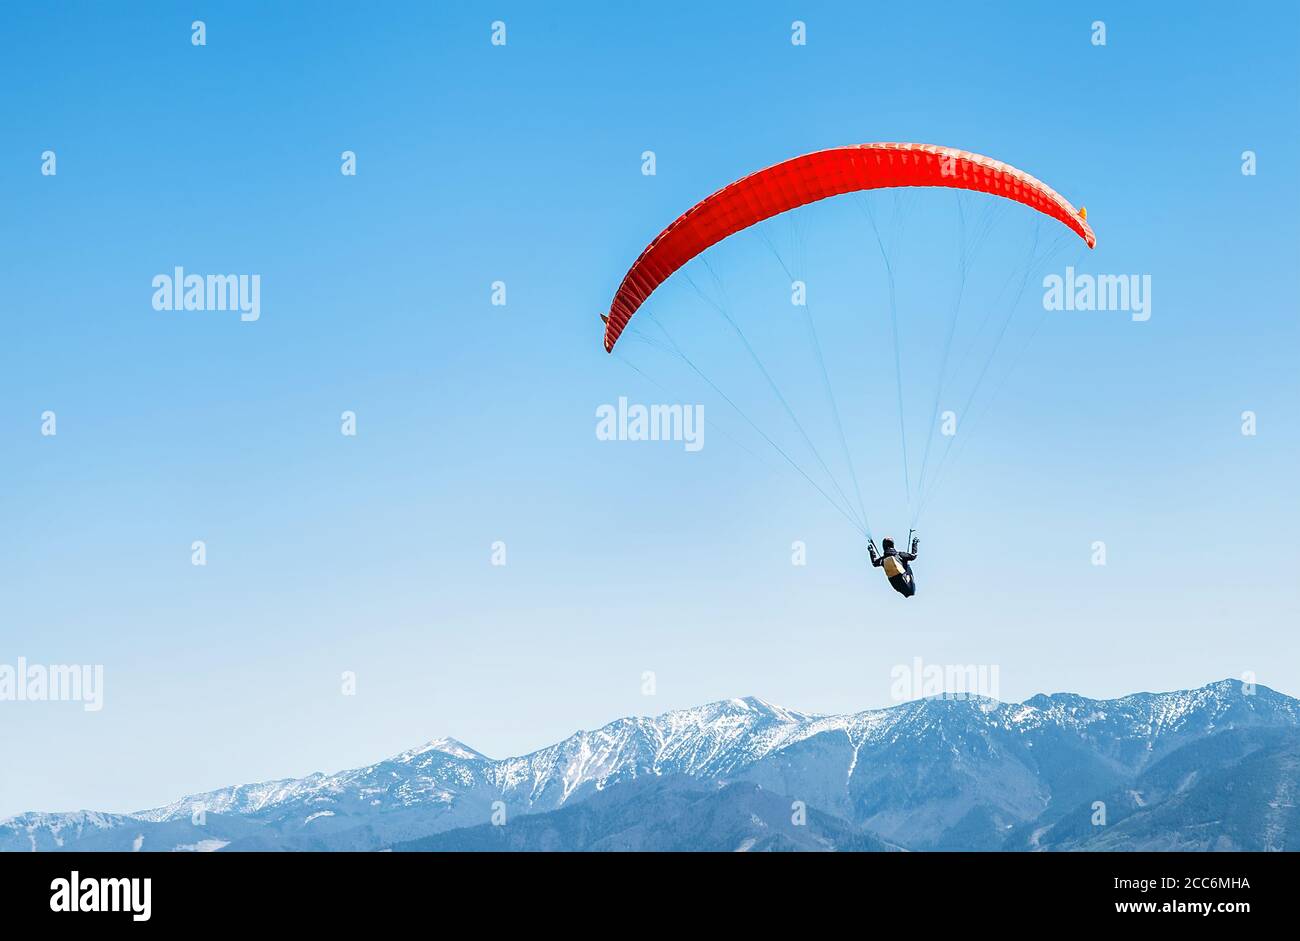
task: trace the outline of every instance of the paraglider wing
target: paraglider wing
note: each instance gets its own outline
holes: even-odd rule
[[[630,318],[660,284],[695,256],[734,233],[786,211],[832,196],[870,189],[907,186],[948,187],[983,192],[1017,201],[1062,222],[1094,248],[1096,239],[1084,215],[1051,188],[1031,176],[1004,163],[965,151],[930,145],[902,143],[871,143],[830,149],[799,156],[746,176],[702,200],[664,229],[640,255],[624,277],[607,313],[603,346],[610,353]]]

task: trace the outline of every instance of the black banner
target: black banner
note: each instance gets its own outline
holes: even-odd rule
[[[595,917],[629,918],[648,924],[685,913],[721,923],[827,917],[831,908],[851,904],[856,918],[877,916],[912,923],[919,932],[933,926],[981,927],[1026,914],[1068,921],[1185,925],[1195,918],[1227,930],[1248,924],[1253,916],[1285,916],[1295,905],[1287,895],[1296,878],[1295,854],[927,854],[915,853],[746,856],[742,854],[638,855],[553,854],[104,854],[50,853],[0,855],[0,900],[7,928],[35,921],[51,927],[74,921],[80,927],[173,928],[379,926],[433,913],[453,919],[533,913],[588,924]]]

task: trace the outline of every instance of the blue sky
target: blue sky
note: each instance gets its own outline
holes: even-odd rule
[[[494,756],[522,753],[616,717],[750,694],[810,712],[888,706],[891,666],[912,662],[998,664],[1004,700],[1064,689],[1098,697],[1193,686],[1246,671],[1291,695],[1300,691],[1296,562],[1297,127],[1297,11],[1287,3],[1168,15],[1117,5],[846,4],[748,4],[745,15],[684,3],[634,11],[607,4],[383,4],[383,13],[342,4],[17,8],[0,13],[6,102],[0,180],[6,327],[0,370],[0,662],[103,664],[105,708],[89,714],[73,703],[0,703],[0,814],[36,809],[133,810],[220,785],[357,766],[447,734]],[[655,232],[703,195],[756,168],[821,147],[876,140],[927,141],[981,152],[1024,168],[1089,209],[1099,248],[1072,255],[1082,270],[1152,276],[1153,318],[1081,312],[1046,319],[925,515],[920,596],[904,603],[865,567],[862,539],[771,452],[752,455],[710,428],[705,448],[596,441],[594,409],[619,397],[663,402],[663,391],[601,349],[598,320],[624,271]],[[906,530],[888,334],[882,332],[881,308],[864,220],[843,202],[808,209],[800,224],[821,315],[845,325],[827,360],[854,417],[853,443],[876,533]],[[151,278],[180,264],[192,272],[261,274],[262,317],[153,310]],[[765,290],[788,291],[761,242],[745,233],[716,249],[715,270],[760,326]],[[904,265],[910,285],[944,284],[925,259],[950,204],[920,201]],[[668,364],[629,349],[623,358],[730,430],[737,422]],[[901,350],[923,407],[938,342],[924,318],[904,319]],[[764,355],[810,408],[821,381],[804,354],[772,334]],[[678,278],[645,308],[684,336],[709,312]],[[740,380],[743,352],[707,349],[716,376]],[[994,259],[1034,222],[1007,210]],[[774,426],[781,417],[756,392],[745,405]],[[359,435],[339,435],[339,414],[357,412]],[[789,43],[794,18],[808,22],[808,45]],[[58,436],[39,435],[43,411],[58,413]],[[1257,437],[1239,434],[1245,409],[1260,416]],[[1108,566],[1089,564],[1092,541],[1107,542]],[[207,22],[207,47],[189,43],[193,19]],[[493,19],[506,21],[507,46],[488,43]],[[789,564],[793,540],[808,544],[808,566]],[[357,176],[339,174],[341,151],[357,153]],[[208,565],[189,564],[193,540],[207,542]],[[57,152],[57,177],[39,174],[43,151]],[[1091,45],[1091,21],[1107,22],[1107,46]],[[507,282],[507,306],[488,303],[494,280]],[[1241,175],[1242,151],[1257,152],[1258,175]],[[488,564],[495,540],[506,542],[508,565]],[[357,695],[340,695],[342,672],[357,673]],[[657,175],[641,175],[642,151],[657,153]]]

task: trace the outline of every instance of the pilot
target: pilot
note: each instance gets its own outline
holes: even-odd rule
[[[868,551],[873,566],[883,568],[891,586],[905,597],[912,597],[916,591],[916,585],[910,562],[916,560],[920,537],[913,536],[909,552],[899,552],[895,547],[894,540],[890,537],[885,537],[882,541],[882,550],[878,551],[873,541],[869,540]]]

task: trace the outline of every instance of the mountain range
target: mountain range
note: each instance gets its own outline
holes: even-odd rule
[[[980,697],[935,697],[848,715],[808,716],[750,696],[649,717],[623,718],[521,757],[492,759],[453,739],[439,739],[364,768],[219,789],[135,813],[26,813],[0,821],[0,850],[391,850],[403,851],[658,850],[1279,850],[1300,848],[1300,701],[1266,688],[1225,680],[1192,690],[1095,700],[1072,694],[1039,695],[1014,705]]]

